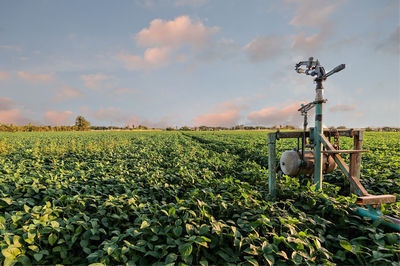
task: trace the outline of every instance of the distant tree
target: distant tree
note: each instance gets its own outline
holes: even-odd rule
[[[75,125],[77,129],[81,131],[89,129],[90,125],[90,121],[89,123],[83,116],[77,116],[75,121]]]
[[[184,126],[179,129],[182,131],[191,131],[191,129],[189,127],[185,126]]]
[[[345,126],[338,126],[337,129],[347,129],[347,127]]]

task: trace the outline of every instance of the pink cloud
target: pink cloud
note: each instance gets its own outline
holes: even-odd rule
[[[253,40],[245,46],[244,49],[251,62],[260,62],[268,60],[275,57],[279,55],[279,53],[283,51],[285,41],[283,37],[279,36],[270,36],[266,37],[259,37]]]
[[[23,125],[29,123],[29,120],[23,117],[21,113],[21,110],[17,109],[12,109],[8,110],[0,110],[0,123],[9,124],[19,125]]]
[[[238,124],[241,118],[240,112],[247,107],[243,102],[247,99],[242,98],[238,98],[238,99],[226,101],[219,104],[217,107],[215,112],[211,112],[206,114],[197,116],[194,120],[194,126],[217,126],[230,127]]]
[[[30,120],[24,117],[21,110],[19,108],[15,107],[15,103],[12,99],[2,97],[4,98],[0,98],[0,123],[9,124],[19,125],[23,125],[28,123],[31,121]]]
[[[169,21],[158,19],[151,21],[149,28],[142,29],[136,36],[137,44],[142,46],[179,47],[184,44],[188,44],[194,47],[201,47],[210,41],[211,36],[215,34],[219,29],[216,27],[207,27],[202,23],[193,21],[187,16],[181,16]]]
[[[194,124],[197,126],[218,126],[229,127],[234,126],[238,122],[240,117],[239,114],[239,110],[236,110],[232,109],[214,113],[210,113],[198,116],[194,119]]]
[[[83,97],[83,92],[78,89],[67,86],[62,86],[61,91],[58,92],[54,98],[54,100],[58,102],[60,101],[72,99],[75,99]]]
[[[329,111],[334,112],[346,112],[351,111],[356,109],[356,106],[354,105],[339,104],[334,106],[330,108],[329,107]]]
[[[10,74],[9,73],[4,71],[0,71],[0,80],[4,80],[10,78]]]
[[[73,113],[70,111],[63,111],[49,110],[45,112],[44,117],[46,122],[52,125],[70,125],[74,123],[72,123]]]
[[[148,69],[154,69],[168,64],[170,60],[170,55],[171,49],[167,47],[162,47],[160,48],[156,47],[154,48],[150,48],[146,49],[143,56],[134,55],[127,53],[121,53],[114,57],[124,63],[126,68],[131,70]]]
[[[32,82],[48,82],[53,80],[53,74],[38,74],[23,72],[18,72],[18,75],[21,79]]]
[[[98,73],[96,74],[81,75],[80,77],[81,79],[88,88],[93,89],[98,89],[103,87],[104,85],[104,81],[112,79],[114,77],[108,76],[107,76],[101,73]]]
[[[295,37],[291,47],[294,49],[296,49],[309,54],[316,51],[317,50],[321,49],[324,44],[327,40],[332,31],[334,25],[330,24],[323,24],[325,25],[320,25],[320,31],[317,33],[307,37],[305,32],[301,32],[296,36]]]
[[[311,0],[287,0],[287,2],[297,4],[296,8],[294,12],[295,15],[289,23],[297,27],[306,26],[317,26],[326,23],[329,17],[338,7],[341,3],[341,1],[337,1],[321,0],[317,1]]]
[[[272,126],[273,125],[291,125],[298,126],[301,122],[302,118],[297,110],[300,108],[300,101],[286,106],[275,106],[264,108],[258,111],[251,112],[248,116],[249,121],[253,124]]]
[[[335,1],[323,0],[319,1],[309,0],[286,0],[290,3],[294,3],[296,7],[294,11],[294,15],[289,24],[299,27],[311,27],[317,29],[317,32],[313,34],[306,34],[304,30],[296,35],[292,44],[292,48],[296,49],[302,52],[310,54],[310,53],[314,52],[322,47],[328,39],[331,34],[332,30],[335,26],[335,22],[330,20],[330,17],[344,1]]]
[[[134,37],[137,45],[147,47],[142,55],[134,54],[122,52],[113,57],[124,63],[125,67],[130,70],[150,70],[165,66],[171,63],[181,63],[186,61],[188,57],[184,48],[188,46],[195,55],[205,50],[210,50],[210,47],[216,47],[211,37],[219,31],[218,27],[207,27],[202,22],[193,20],[188,16],[181,16],[174,19],[175,20],[166,21],[159,19],[152,20],[148,28],[144,28]]]

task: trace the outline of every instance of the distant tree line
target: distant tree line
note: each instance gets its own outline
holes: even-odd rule
[[[235,125],[237,126],[229,127],[216,127],[206,126],[192,127],[184,126],[178,129],[178,128],[167,127],[166,130],[169,131],[179,130],[180,131],[211,131],[230,130],[278,130],[276,129],[283,130],[290,130],[299,129],[294,126],[289,125],[283,126],[275,126],[271,127],[259,126],[255,126]]]
[[[133,125],[126,125],[125,127],[111,126],[91,126],[91,123],[82,116],[77,116],[74,125],[66,126],[35,125],[30,123],[26,125],[21,126],[17,126],[12,124],[0,124],[0,132],[35,132],[58,131],[76,131],[99,130],[145,130],[149,129],[147,126],[141,125],[136,126],[132,124]],[[291,125],[276,125],[271,127],[259,126],[255,126],[237,125],[232,127],[216,127],[204,126],[194,127],[184,126],[179,128],[168,127],[164,130],[169,131],[210,131],[233,130],[294,130],[299,128]],[[390,132],[400,132],[400,127],[383,127],[375,128],[367,127],[365,131]],[[347,126],[339,126],[337,127],[331,127],[328,129],[347,129]]]

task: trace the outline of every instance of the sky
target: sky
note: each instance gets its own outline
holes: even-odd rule
[[[72,125],[78,115],[84,116],[92,125],[121,126],[144,125],[157,128],[191,126],[275,125],[302,125],[302,118],[297,110],[302,103],[312,102],[315,97],[315,85],[311,76],[301,75],[294,71],[294,64],[314,56],[327,71],[342,63],[347,64],[344,70],[328,78],[324,84],[324,96],[328,100],[324,107],[324,126],[367,127],[400,126],[400,9],[398,0],[315,0],[248,0],[130,0],[110,1],[96,0],[74,1],[61,0],[13,1],[0,0],[0,123],[23,125],[29,123],[44,125]]]

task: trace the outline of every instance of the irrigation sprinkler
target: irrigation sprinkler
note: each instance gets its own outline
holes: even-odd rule
[[[355,129],[337,130],[335,129],[323,130],[323,106],[326,101],[323,94],[324,89],[323,84],[330,76],[344,69],[344,64],[339,65],[327,73],[319,61],[310,56],[309,60],[300,62],[295,65],[295,69],[297,73],[309,75],[313,77],[316,84],[316,95],[314,101],[300,107],[298,110],[304,118],[303,131],[275,132],[268,134],[268,147],[269,187],[269,192],[272,196],[276,197],[276,187],[277,169],[281,173],[291,176],[310,175],[316,190],[322,190],[323,175],[332,172],[338,167],[350,183],[350,193],[354,194],[358,196],[356,203],[361,206],[353,210],[358,215],[381,221],[381,224],[388,226],[400,232],[400,220],[395,218],[382,215],[381,211],[381,204],[388,203],[394,203],[397,198],[393,195],[373,195],[369,194],[359,180],[361,164],[361,153],[370,151],[362,149],[364,129]],[[297,138],[298,141],[297,148],[282,153],[279,163],[277,163],[276,152],[276,141],[283,138]],[[348,137],[353,138],[353,150],[341,150],[339,146],[339,137]],[[315,126],[307,129],[308,122],[307,120],[308,112],[315,107]],[[344,161],[340,154],[349,154],[349,165]],[[332,145],[331,138],[335,138]]]

